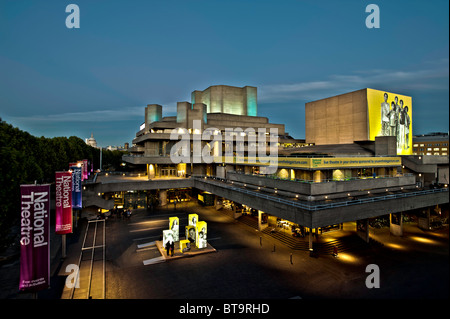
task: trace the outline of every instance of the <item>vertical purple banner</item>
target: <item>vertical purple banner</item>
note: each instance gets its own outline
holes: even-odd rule
[[[21,250],[20,265],[20,277],[19,290],[23,291],[34,292],[48,288],[50,283],[50,244],[49,240],[50,222],[49,218],[50,214],[49,208],[50,196],[50,185],[21,185],[21,223],[20,246]]]
[[[77,209],[81,209],[82,207],[82,168],[77,166],[73,166],[69,168],[72,170],[72,208]]]
[[[72,172],[55,172],[55,182],[56,186],[55,193],[55,198],[56,230],[56,234],[65,234],[72,233]]]
[[[88,161],[89,160],[85,159],[83,161],[82,159],[83,165],[83,176],[84,180],[87,180],[88,178]]]

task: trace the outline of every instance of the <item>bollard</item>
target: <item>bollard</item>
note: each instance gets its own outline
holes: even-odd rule
[[[262,248],[262,236],[260,236],[260,245]]]
[[[291,266],[293,263],[293,261],[292,256],[293,256],[291,252],[290,256],[290,260]]]
[[[275,252],[276,248],[274,243],[273,250],[272,252]]]

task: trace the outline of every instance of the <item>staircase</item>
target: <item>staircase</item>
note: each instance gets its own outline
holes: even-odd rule
[[[338,252],[353,250],[366,246],[367,244],[356,235],[347,235],[334,240],[326,242],[313,242],[313,250],[318,254],[323,255],[332,254],[335,246],[337,246]],[[270,226],[261,232],[265,234],[274,238],[278,240],[285,245],[294,250],[298,250],[309,251],[309,242],[307,238],[300,238],[294,237],[281,231],[276,231],[272,233]]]
[[[243,215],[237,219],[239,221],[255,229],[258,229],[258,220],[254,217],[246,215]]]
[[[317,254],[322,255],[332,254],[336,245],[338,253],[366,247],[369,245],[355,234],[351,235],[343,236],[334,240],[325,242],[317,241],[313,241],[313,249]],[[275,232],[271,232],[272,227],[267,227],[261,232],[279,241],[291,249],[296,250],[309,251],[309,242],[308,237],[301,238],[295,237],[281,230],[276,230]],[[255,229],[258,229],[258,220],[254,216],[244,215],[237,220]],[[378,245],[383,244],[376,242],[371,238],[370,244]]]

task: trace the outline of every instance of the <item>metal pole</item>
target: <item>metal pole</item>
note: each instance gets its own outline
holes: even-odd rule
[[[62,258],[66,258],[66,234],[62,234]]]
[[[106,299],[106,272],[105,263],[106,255],[105,257],[106,243],[106,225],[105,227],[106,222],[104,219],[103,224],[103,299]]]

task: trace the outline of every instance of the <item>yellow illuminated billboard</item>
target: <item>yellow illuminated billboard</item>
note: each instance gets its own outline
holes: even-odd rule
[[[173,234],[173,239],[175,242],[179,241],[179,218],[177,217],[170,217],[169,220],[169,229],[172,230]]]
[[[188,217],[188,225],[190,226],[194,226],[195,228],[197,221],[198,223],[198,214],[189,214]]]
[[[194,226],[185,226],[185,236],[186,240],[188,240],[192,243],[196,243],[196,232],[197,234],[196,227]]]
[[[196,238],[196,246],[199,248],[206,248],[207,246],[207,223],[204,221],[200,221],[197,224],[196,232],[197,230]]]
[[[278,157],[278,167],[298,168],[303,169],[317,169],[326,168],[330,169],[335,168],[355,168],[362,167],[360,168],[373,167],[393,167],[401,165],[401,157],[350,157],[308,158],[286,157]],[[251,165],[246,156],[241,164],[247,165]],[[235,162],[226,162],[230,164]]]
[[[369,139],[374,141],[377,136],[396,136],[397,155],[412,155],[412,98],[408,96],[398,94],[389,92],[371,89],[367,89],[368,118],[369,130]]]

